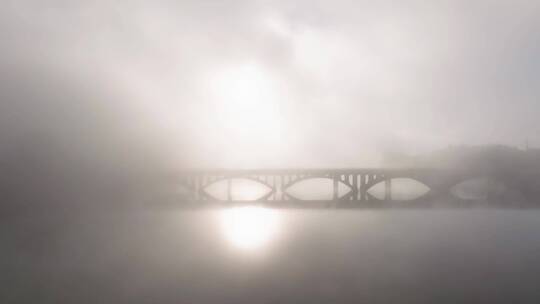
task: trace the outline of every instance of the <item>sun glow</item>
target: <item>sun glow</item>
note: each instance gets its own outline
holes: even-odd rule
[[[236,247],[241,249],[252,250],[260,248],[269,242],[277,233],[279,226],[279,215],[277,211],[259,207],[251,206],[249,207],[238,207],[225,210],[220,213],[220,222],[222,231],[226,239]]]
[[[279,139],[281,129],[280,100],[278,85],[270,72],[263,66],[256,64],[244,64],[221,69],[214,72],[209,80],[210,91],[218,121],[223,129],[229,135],[229,140],[247,143],[257,143],[261,138],[271,142]]]

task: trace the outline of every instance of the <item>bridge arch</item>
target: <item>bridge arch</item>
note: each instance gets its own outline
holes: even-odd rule
[[[384,200],[399,201],[415,201],[427,195],[432,190],[426,184],[413,178],[407,177],[389,177],[377,183],[365,191],[374,199],[382,201]]]
[[[466,201],[483,201],[500,197],[508,188],[506,184],[502,181],[500,179],[484,175],[479,175],[466,178],[453,185],[449,190],[450,194],[455,198]]]
[[[284,193],[292,199],[305,201],[322,200],[328,200],[339,199],[349,194],[353,191],[353,186],[348,182],[344,180],[340,180],[326,176],[303,176],[305,177],[298,178],[285,185],[283,189]],[[342,186],[346,187],[344,190]]]
[[[207,197],[209,199],[221,201],[229,201],[233,200],[244,201],[255,201],[265,199],[272,195],[275,190],[273,186],[266,182],[257,178],[246,176],[233,176],[229,177],[220,177],[212,180],[201,186],[200,190],[202,195]],[[266,189],[266,191],[258,191],[254,188],[259,186],[259,189]],[[213,187],[215,191],[211,191]]]

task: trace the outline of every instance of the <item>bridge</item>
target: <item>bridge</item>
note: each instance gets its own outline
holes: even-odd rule
[[[197,204],[258,204],[276,207],[327,207],[342,208],[393,206],[405,205],[410,206],[417,206],[439,201],[451,202],[457,204],[469,201],[458,197],[451,191],[457,184],[478,177],[474,174],[462,171],[426,168],[386,169],[368,168],[355,168],[353,169],[290,169],[234,170],[192,170],[175,173],[175,183],[182,186],[185,190],[181,199]],[[322,200],[306,200],[295,196],[290,190],[294,186],[311,179],[323,179],[331,182],[330,198]],[[392,187],[396,179],[409,179],[424,185],[430,190],[419,197],[409,200],[402,200],[392,196]],[[267,192],[259,197],[247,200],[238,199],[233,196],[234,180],[242,180],[262,185],[267,188]],[[223,197],[217,197],[209,192],[208,188],[218,183],[225,185]],[[379,184],[384,188],[384,197],[378,197],[370,193],[370,189]],[[347,189],[346,193],[340,194],[339,187]]]

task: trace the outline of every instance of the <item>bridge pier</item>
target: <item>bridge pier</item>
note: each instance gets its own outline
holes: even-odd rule
[[[334,175],[333,178],[333,200],[336,201],[339,197],[339,185],[337,176]]]
[[[385,178],[385,200],[390,201],[392,200],[392,180],[391,178],[387,178],[386,180]]]

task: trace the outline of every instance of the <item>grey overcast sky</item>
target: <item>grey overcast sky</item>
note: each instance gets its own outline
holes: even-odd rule
[[[453,145],[502,144],[523,145],[527,138],[536,147],[540,142],[540,1],[449,1],[315,1],[50,1],[0,0],[0,75],[1,79],[0,130],[2,149],[28,141],[43,141],[61,146],[75,154],[119,158],[127,154],[176,166],[215,167],[353,166],[376,164],[381,153],[389,150],[418,153]]]

